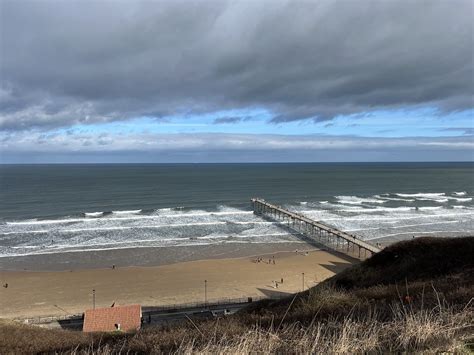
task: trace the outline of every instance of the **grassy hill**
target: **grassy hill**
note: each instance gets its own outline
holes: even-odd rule
[[[172,327],[147,328],[135,334],[85,334],[77,332],[47,330],[6,322],[0,323],[0,353],[41,352],[108,353],[213,352],[259,352],[320,353],[343,352],[357,353],[368,352],[449,352],[469,353],[473,351],[474,329],[474,237],[458,238],[420,238],[392,245],[373,257],[340,273],[311,289],[279,301],[266,300],[257,303],[233,316],[223,319],[182,324]]]

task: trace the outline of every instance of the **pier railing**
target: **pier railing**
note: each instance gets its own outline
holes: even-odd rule
[[[361,259],[365,258],[380,251],[379,248],[367,242],[362,240],[356,236],[326,225],[318,221],[313,220],[305,216],[285,209],[279,206],[271,204],[260,198],[252,198],[251,201],[253,210],[255,214],[269,217],[275,220],[286,223],[287,227],[292,229],[310,239],[335,249],[357,257]]]

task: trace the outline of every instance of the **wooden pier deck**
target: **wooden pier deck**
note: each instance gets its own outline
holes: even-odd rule
[[[324,224],[294,212],[289,211],[279,206],[274,205],[259,198],[252,198],[251,201],[254,212],[259,215],[265,215],[276,220],[283,220],[283,222],[287,222],[289,227],[311,239],[322,242],[325,240],[335,247],[335,249],[347,252],[352,251],[351,255],[358,255],[359,258],[364,258],[373,254],[380,252],[379,248],[371,244],[360,239],[355,236]]]

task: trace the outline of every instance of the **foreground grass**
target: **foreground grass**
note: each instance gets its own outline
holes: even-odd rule
[[[0,327],[0,353],[36,353],[40,352],[85,354],[142,353],[245,353],[253,352],[270,353],[278,352],[293,353],[433,352],[469,353],[472,349],[474,314],[473,302],[474,288],[474,238],[421,238],[414,241],[400,243],[388,248],[372,258],[341,273],[314,288],[281,301],[262,301],[230,318],[192,323],[185,323],[172,327],[148,328],[134,334],[98,334],[88,335],[76,332],[46,330],[8,323]]]

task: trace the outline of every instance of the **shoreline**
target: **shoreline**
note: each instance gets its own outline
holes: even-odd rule
[[[264,254],[302,250],[307,251],[321,249],[317,246],[303,241],[299,242],[267,243],[234,243],[168,247],[144,247],[90,251],[43,254],[0,258],[0,271],[30,271],[35,272],[83,270],[94,269],[107,269],[113,266],[120,267],[150,267],[167,265],[191,261],[231,258],[251,257]]]
[[[204,280],[207,280],[208,300],[215,299],[250,297],[282,297],[302,290],[303,272],[305,289],[311,287],[351,265],[355,261],[336,254],[314,249],[305,253],[295,253],[294,249],[286,251],[256,254],[263,258],[263,262],[255,263],[255,256],[244,256],[233,258],[215,258],[182,262],[150,267],[137,266],[100,269],[85,269],[73,271],[0,271],[0,279],[2,283],[8,282],[9,286],[0,288],[0,318],[18,318],[42,316],[51,316],[80,313],[92,306],[92,289],[96,290],[97,307],[108,307],[114,302],[121,304],[139,303],[143,306],[155,306],[203,301],[204,293]],[[278,289],[274,284],[278,280]]]
[[[114,265],[120,267],[148,267],[165,265],[189,261],[212,259],[247,257],[268,253],[289,251],[298,249],[303,250],[325,250],[339,254],[339,252],[320,243],[316,240],[312,243],[304,240],[288,242],[265,243],[230,243],[184,246],[142,247],[137,247],[114,249],[74,251],[17,256],[10,256],[0,257],[0,271],[63,271],[93,269],[103,269],[110,268]],[[415,232],[389,236],[384,236],[367,240],[366,241],[374,245],[379,244],[385,247],[400,241],[411,240],[412,236],[418,237],[460,237],[467,236],[471,233],[459,232],[438,233],[428,232]]]

